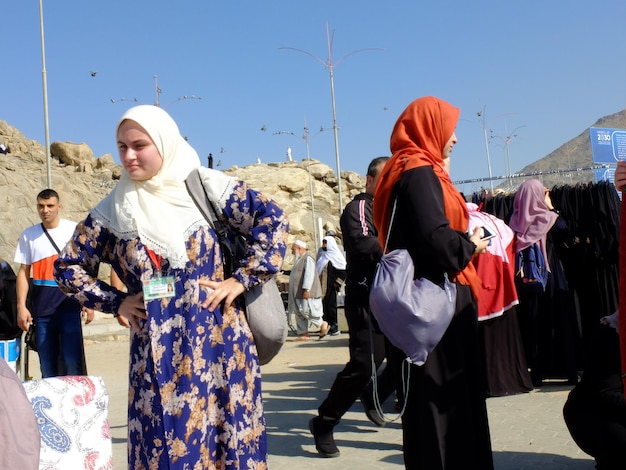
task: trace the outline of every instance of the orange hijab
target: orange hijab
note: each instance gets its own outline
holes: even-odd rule
[[[391,212],[391,195],[393,187],[405,171],[422,166],[431,166],[439,179],[443,192],[444,211],[452,229],[463,232],[467,231],[469,220],[469,214],[463,197],[456,189],[443,165],[443,148],[454,132],[460,113],[459,109],[436,97],[423,97],[415,100],[405,109],[398,119],[391,134],[390,147],[392,156],[383,169],[376,187],[374,199],[374,223],[378,230],[381,246],[385,247]],[[480,287],[480,282],[473,265],[469,263],[460,273],[452,273],[460,284],[470,285],[474,298],[477,298]]]

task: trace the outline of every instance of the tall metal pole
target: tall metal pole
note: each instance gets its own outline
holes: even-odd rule
[[[155,106],[160,107],[160,96],[161,90],[158,85],[158,76],[156,75],[154,75],[155,85],[155,94],[156,92]]]
[[[331,97],[332,102],[333,122],[333,127],[334,141],[336,161],[337,175],[338,181],[338,193],[340,214],[342,213],[343,209],[342,197],[341,178],[340,159],[339,155],[338,136],[338,130],[337,125],[335,104],[334,91],[334,85],[332,68],[330,68]]]
[[[318,234],[316,221],[314,197],[313,192],[312,176],[310,168],[311,164],[309,141],[309,130],[305,116],[304,121],[304,133],[302,137],[305,143],[307,163],[307,169],[309,181],[310,197],[311,210],[313,229],[313,236],[315,243],[316,252],[318,251],[320,242],[318,238]],[[295,136],[295,133],[287,130],[273,132],[273,135],[281,135],[286,134]],[[319,132],[314,135],[314,136],[326,130],[322,127]],[[266,131],[265,125],[261,130]]]
[[[314,201],[313,192],[312,177],[310,168],[311,162],[309,150],[309,130],[305,116],[304,123],[304,138],[306,147],[307,163],[307,167],[309,182],[312,213],[313,234],[315,243],[315,253],[317,253],[319,249],[319,244],[317,231],[316,226],[315,208]]]
[[[528,126],[522,125],[517,127],[509,133],[507,129],[506,119],[504,125],[505,135],[503,136],[492,133],[491,138],[498,138],[502,140],[504,145],[505,165],[506,175],[509,183],[509,187],[512,188],[513,186],[512,181],[511,168],[509,154],[509,142],[518,135],[515,132],[519,129]]]
[[[486,124],[485,119],[485,110],[486,106],[481,106],[481,110],[479,114],[482,120],[482,126],[483,130],[486,153],[488,166],[488,170],[490,181],[490,186],[491,192],[493,195],[493,188],[492,171],[490,159],[489,143],[488,140]]]
[[[332,42],[334,34],[332,36],[329,32],[328,23],[326,23],[328,52],[328,61],[323,60],[309,52],[300,49],[289,47],[280,47],[279,50],[283,49],[294,50],[308,55],[316,60],[329,69],[331,92],[331,97],[333,117],[333,126],[335,145],[335,150],[338,184],[339,210],[340,216],[343,211],[340,165],[338,138],[338,129],[336,119],[334,84],[333,69],[349,56],[366,50],[383,50],[378,48],[369,48],[356,50],[342,57],[335,63],[333,63],[332,56]]]
[[[326,26],[327,32],[328,56],[329,58],[328,65],[330,80],[331,96],[333,120],[333,130],[335,150],[337,174],[338,186],[339,211],[341,216],[343,209],[341,179],[340,159],[339,154],[338,137],[338,133],[335,102],[333,66],[332,59],[332,44],[328,29],[328,22]]]
[[[42,63],[42,74],[43,96],[44,125],[45,135],[46,160],[47,176],[47,187],[52,188],[51,166],[50,143],[49,131],[48,108],[47,82],[46,73],[45,50],[44,31],[43,8],[42,0],[39,0],[40,22],[40,28]]]

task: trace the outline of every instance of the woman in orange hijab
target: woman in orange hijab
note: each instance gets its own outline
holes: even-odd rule
[[[481,240],[482,230],[479,226],[471,235],[467,234],[469,215],[463,198],[453,185],[448,173],[450,155],[457,140],[454,132],[460,112],[450,104],[435,97],[423,97],[412,102],[398,118],[391,136],[391,157],[381,174],[374,196],[374,217],[382,247],[387,243],[388,251],[406,247],[414,262],[416,278],[424,277],[442,285],[445,272],[458,285],[455,315],[442,339],[422,366],[410,364],[410,379],[405,412],[402,418],[405,467],[412,470],[465,469],[471,463],[472,468],[492,469],[493,465],[485,399],[483,362],[480,355],[477,331],[477,298],[480,282],[470,260],[486,249],[488,241]],[[392,361],[398,372],[406,356],[402,351],[393,348]],[[388,241],[387,237],[394,201],[397,206]]]

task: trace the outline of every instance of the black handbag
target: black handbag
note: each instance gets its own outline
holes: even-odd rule
[[[31,323],[27,332],[25,336],[25,343],[28,349],[32,350],[36,352],[37,352],[36,333],[35,324]]]

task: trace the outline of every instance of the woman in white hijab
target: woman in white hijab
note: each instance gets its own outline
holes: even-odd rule
[[[176,124],[168,114],[158,107],[142,105],[132,108],[124,114],[118,124],[116,138],[123,170],[119,183],[77,228],[75,234],[55,263],[55,278],[63,290],[86,306],[125,317],[132,325],[129,380],[128,445],[129,469],[207,468],[266,468],[267,448],[258,357],[252,335],[237,297],[247,288],[263,281],[280,269],[286,248],[288,225],[286,217],[275,202],[248,188],[245,183],[226,176],[220,172],[200,167],[199,157],[181,135]],[[222,252],[217,236],[196,207],[188,193],[183,180],[198,168],[210,198],[218,203],[224,222],[247,239],[249,251],[229,278],[225,278]],[[109,263],[128,289],[126,294],[97,278],[100,262]]]
[[[326,282],[323,301],[324,319],[330,326],[329,335],[334,336],[340,334],[338,323],[337,300],[337,294],[346,277],[346,260],[344,254],[339,248],[334,236],[327,235],[323,239],[322,247],[316,263],[316,268],[318,275],[321,275],[324,269],[326,269]]]

